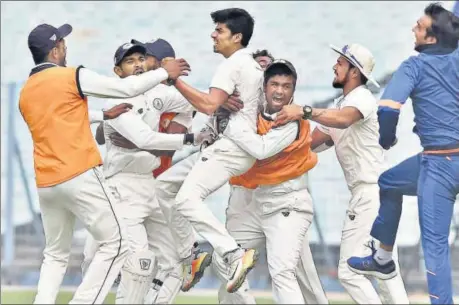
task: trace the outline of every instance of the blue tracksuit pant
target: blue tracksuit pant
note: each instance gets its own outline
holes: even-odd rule
[[[394,245],[401,215],[403,195],[418,196],[418,203],[421,238],[425,261],[429,293],[432,304],[453,304],[450,256],[448,240],[454,205],[459,189],[459,155],[432,155],[418,154],[404,161],[383,173],[379,178],[380,194],[380,204],[379,214],[372,227],[371,235],[382,243],[388,245]]]

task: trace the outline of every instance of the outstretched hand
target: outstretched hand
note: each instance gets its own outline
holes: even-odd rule
[[[274,125],[276,126],[283,125],[291,121],[294,121],[302,119],[303,115],[303,110],[302,106],[290,104],[292,105],[287,105],[283,106],[282,110],[278,112],[275,121]]]

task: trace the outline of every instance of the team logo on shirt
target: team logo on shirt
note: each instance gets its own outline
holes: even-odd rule
[[[153,101],[153,105],[155,109],[160,110],[162,110],[163,106],[164,105],[162,100],[159,98],[155,98]]]
[[[139,262],[141,270],[149,270],[151,265],[151,259],[141,259],[143,258],[139,259]]]

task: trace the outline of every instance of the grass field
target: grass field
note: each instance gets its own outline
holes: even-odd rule
[[[1,291],[1,304],[32,304],[35,295],[35,291]],[[175,304],[218,304],[216,293],[215,296],[195,296],[179,295],[176,300]],[[72,297],[74,292],[68,292],[66,291],[59,294],[56,304],[68,304]],[[257,304],[273,304],[272,299],[268,298],[257,298]],[[112,293],[110,293],[105,301],[105,304],[115,304],[115,295]]]
[[[1,297],[0,304],[32,304],[36,292],[34,290],[20,287],[11,289],[9,286],[2,286]],[[199,291],[201,290],[193,290],[188,293],[182,293],[177,298],[175,304],[218,304],[217,297],[217,291],[209,290]],[[327,297],[329,298],[330,304],[356,304],[344,293],[327,293]],[[70,290],[65,290],[61,291],[55,304],[67,304],[72,298],[74,291]],[[260,294],[255,293],[257,304],[274,304],[269,292],[262,292],[260,297]],[[427,294],[417,295],[410,295],[410,304],[430,304]],[[115,297],[114,293],[110,293],[104,303],[107,304],[115,304]],[[459,303],[459,298],[455,298],[455,302]]]

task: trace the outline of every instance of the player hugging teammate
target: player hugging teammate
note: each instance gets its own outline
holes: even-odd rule
[[[215,27],[211,35],[214,51],[223,57],[212,78],[208,92],[199,91],[182,79],[192,70],[184,59],[176,59],[174,48],[163,38],[143,43],[132,38],[115,51],[113,72],[119,77],[105,77],[81,66],[77,68],[66,67],[65,38],[73,29],[68,23],[58,28],[45,24],[39,25],[29,34],[28,45],[36,64],[21,92],[19,108],[32,134],[36,178],[46,242],[35,304],[54,303],[67,267],[75,219],[82,220],[90,234],[84,250],[83,279],[71,302],[77,304],[101,304],[117,277],[121,274],[116,304],[171,304],[180,290],[188,291],[198,283],[208,266],[213,265],[222,283],[218,295],[220,304],[255,304],[246,276],[257,262],[259,249],[266,248],[275,304],[328,303],[314,265],[307,234],[314,212],[308,184],[308,172],[316,166],[318,153],[333,147],[342,168],[351,196],[343,227],[337,277],[355,302],[362,304],[403,304],[409,302],[399,270],[395,242],[403,195],[418,196],[421,231],[431,303],[452,304],[452,287],[448,237],[454,200],[459,192],[459,53],[459,19],[437,4],[430,4],[413,29],[418,55],[404,61],[394,75],[379,104],[367,88],[368,81],[379,87],[372,75],[376,60],[365,46],[353,43],[331,49],[337,53],[332,86],[343,90],[331,108],[321,109],[297,104],[294,95],[298,77],[295,67],[289,60],[276,59],[266,50],[254,52],[249,47],[255,24],[253,16],[239,8],[222,9],[210,14]],[[424,151],[385,172],[383,168],[384,151],[397,143],[395,133],[400,109],[409,96],[413,100],[416,128]],[[225,224],[220,223],[202,201],[229,181],[231,188]],[[99,112],[88,111],[87,96],[109,99],[110,109]],[[192,131],[192,120],[197,111],[210,116],[204,129]],[[101,158],[90,129],[92,122],[100,122],[96,136],[97,142],[107,148],[105,159]],[[195,147],[192,154],[177,163],[172,162],[173,153],[185,147]],[[211,244],[214,253],[203,252],[196,243],[197,233]],[[375,277],[382,292],[376,293],[368,276]],[[318,125],[311,131],[310,121]]]

